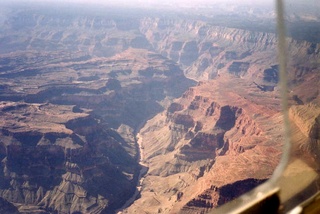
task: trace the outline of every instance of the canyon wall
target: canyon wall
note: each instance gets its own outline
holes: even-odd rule
[[[66,15],[66,10],[57,16],[56,12],[49,9],[50,13],[44,14],[40,11],[14,11],[3,24],[1,39],[0,81],[1,89],[0,98],[2,119],[1,124],[1,157],[2,163],[0,175],[1,184],[0,191],[0,199],[9,204],[13,203],[22,212],[45,213],[49,212],[70,213],[111,213],[120,207],[134,194],[141,168],[139,164],[139,154],[135,138],[136,130],[147,120],[167,106],[170,100],[181,95],[194,82],[185,78],[181,69],[173,62],[154,52],[149,50],[148,43],[135,24],[136,18],[129,23],[115,17],[103,19],[93,15]]]
[[[163,112],[147,122],[138,135],[142,142],[144,162],[150,168],[143,182],[141,196],[125,213],[131,213],[136,211],[166,213],[184,213],[207,212],[235,198],[265,181],[271,176],[281,157],[283,144],[281,107],[278,88],[279,72],[276,55],[277,41],[276,34],[213,26],[199,21],[147,18],[142,21],[141,29],[155,49],[163,55],[177,62],[183,67],[186,76],[199,81],[197,86],[189,88],[180,98],[176,100]],[[289,100],[292,122],[296,124],[304,135],[294,129],[293,145],[296,153],[303,153],[298,147],[305,148],[303,156],[309,159],[307,154],[311,152],[318,161],[318,144],[314,137],[318,131],[317,111],[311,109],[304,111],[305,106],[311,102],[316,107],[319,103],[318,82],[320,77],[318,70],[319,44],[287,38],[289,63],[287,67],[290,91]],[[225,193],[222,189],[228,189]]]
[[[215,78],[221,73],[229,73],[253,81],[263,90],[274,90],[279,80],[278,72],[277,45],[277,36],[273,33],[216,26],[212,25],[208,22],[189,19],[149,18],[145,18],[141,23],[141,32],[145,34],[151,45],[159,52],[163,55],[177,62],[184,68],[185,75],[190,78],[198,80],[206,80]],[[299,41],[291,38],[287,38],[287,51],[289,62],[288,66],[289,74],[289,80],[295,83],[298,81],[303,82],[302,78],[307,74],[316,73],[318,58],[320,50],[319,44],[301,40]],[[308,57],[308,61],[302,60]]]
[[[140,132],[138,137],[142,140],[144,162],[150,168],[143,182],[141,197],[127,210],[127,214],[139,210],[146,212],[153,212],[158,209],[165,213],[190,213],[213,208],[234,197],[221,195],[216,190],[224,186],[249,179],[258,180],[248,186],[252,187],[259,184],[271,176],[280,159],[282,152],[281,118],[279,97],[275,97],[274,92],[263,92],[253,84],[229,74],[222,74],[219,78],[205,82],[200,82],[197,86],[189,88],[182,96],[171,104],[168,109],[147,122]],[[205,194],[207,198],[204,203],[201,197]]]
[[[173,16],[165,19],[159,11],[149,16],[123,9],[94,12],[82,10],[76,15],[66,9],[24,9],[18,6],[17,10],[12,10],[1,24],[0,45],[0,112],[3,119],[0,123],[0,156],[2,163],[0,170],[0,200],[4,212],[44,213],[48,212],[71,213],[112,213],[123,205],[134,193],[138,184],[139,198],[123,212],[132,213],[189,213],[209,211],[267,180],[271,176],[281,157],[283,138],[281,130],[282,119],[278,85],[279,71],[276,53],[277,38],[273,33],[216,26],[197,19]],[[292,60],[288,64],[288,75],[290,83],[289,103],[293,106],[290,111],[291,118],[295,125],[300,146],[308,152],[318,147],[319,116],[314,114],[320,103],[318,86],[320,76],[318,66],[320,44],[288,39],[288,55]],[[149,169],[142,180],[138,181],[141,167]]]

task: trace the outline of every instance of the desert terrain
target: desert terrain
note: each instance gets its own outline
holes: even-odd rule
[[[272,13],[266,9],[256,11],[249,16],[246,8],[235,10],[239,21],[219,13],[216,17],[201,7],[193,13],[178,10],[174,12],[158,9],[82,7],[78,4],[73,12],[65,5],[49,6],[30,4],[5,4],[0,13],[0,160],[0,209],[5,213],[200,213],[211,211],[268,180],[279,163],[283,150],[284,141],[279,82],[279,65],[277,55],[277,37]],[[293,155],[307,163],[308,167],[290,168],[285,174],[288,178],[317,169],[319,160],[320,77],[319,66],[320,43],[317,39],[319,32],[315,29],[305,34],[293,26],[319,26],[320,20],[305,21],[298,12],[295,17],[289,17],[287,44],[288,63],[287,68],[289,85],[288,98],[290,108],[289,112],[292,128]],[[248,25],[248,16],[253,20]]]

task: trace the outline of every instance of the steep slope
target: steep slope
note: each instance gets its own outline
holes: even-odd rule
[[[0,65],[1,137],[0,158],[2,162],[0,173],[0,196],[7,200],[2,203],[12,211],[11,202],[22,212],[99,213],[111,213],[132,201],[131,195],[141,195],[124,213],[152,213],[190,213],[207,211],[233,198],[268,179],[278,163],[282,147],[281,120],[278,83],[279,77],[276,56],[276,38],[274,34],[212,25],[205,22],[169,15],[173,18],[153,18],[164,16],[161,12],[142,18],[141,12],[122,9],[102,11],[96,8],[92,11],[80,7],[78,13],[70,12],[69,8],[17,8],[10,13],[1,24],[0,45]],[[318,150],[318,116],[319,92],[318,85],[320,77],[319,68],[319,44],[288,39],[288,56],[293,59],[288,65],[288,75],[290,82],[290,104],[301,105],[291,109],[291,117],[295,124],[294,135],[297,141],[296,146],[314,151]],[[199,81],[197,86],[190,88],[195,83],[183,75]],[[148,166],[147,175],[138,181],[145,171]],[[313,102],[314,107],[303,105]],[[139,158],[143,166],[139,165]]]
[[[191,88],[178,100],[174,101],[166,111],[149,120],[140,132],[139,137],[142,143],[145,162],[149,168],[148,174],[143,181],[141,197],[126,212],[131,213],[141,209],[145,212],[182,213],[204,212],[216,207],[238,196],[235,192],[243,193],[269,178],[277,165],[282,152],[281,118],[278,83],[279,79],[278,68],[275,52],[277,40],[274,34],[211,26],[205,23],[187,20],[153,19],[142,20],[141,29],[154,47],[164,55],[183,65],[186,76],[200,81],[198,86]],[[316,107],[320,99],[317,86],[320,79],[317,60],[319,56],[319,44],[295,40],[287,38],[289,55],[288,74],[290,85],[290,105],[302,104],[312,102]],[[316,151],[317,143],[307,135],[301,138],[294,128],[294,153],[301,154],[299,144],[307,148],[304,152]],[[291,116],[293,120],[302,132],[312,126],[312,130],[319,130],[316,125],[306,125],[308,118],[317,118],[316,111],[308,110],[308,116]],[[304,161],[312,162],[307,154],[303,154]],[[293,107],[292,112],[296,112],[299,107]],[[225,193],[220,189],[228,189]],[[237,187],[243,186],[242,190]]]
[[[186,76],[196,80],[206,80],[214,78],[222,73],[230,73],[256,83],[263,90],[274,90],[279,80],[277,63],[277,39],[274,33],[232,28],[220,26],[215,26],[207,22],[199,21],[194,19],[146,18],[141,23],[141,30],[154,48],[163,55],[177,62],[182,65]],[[302,40],[298,41],[291,38],[287,38],[288,50],[287,50],[289,62],[288,66],[289,74],[289,80],[296,83],[308,74],[312,76],[317,74],[318,61],[320,45],[316,43],[307,42]],[[247,27],[251,29],[252,25]]]
[[[141,197],[126,212],[131,213],[141,209],[145,212],[155,212],[160,209],[165,213],[183,212],[192,208],[192,200],[202,194],[213,186],[218,188],[241,180],[252,179],[265,180],[271,175],[280,158],[282,146],[281,127],[281,118],[279,100],[275,92],[262,92],[255,85],[227,74],[221,76],[215,80],[200,83],[195,87],[190,88],[181,98],[177,100],[164,112],[149,120],[140,132],[139,136],[142,140],[144,162],[149,166],[149,171],[143,182]],[[219,204],[212,199],[211,203]]]
[[[41,9],[19,8],[9,14],[2,24],[0,66],[1,134],[1,154],[2,166],[0,172],[0,195],[8,201],[18,207],[20,212],[99,213],[111,213],[120,207],[134,194],[141,168],[138,162],[139,153],[134,135],[137,129],[147,120],[167,106],[170,100],[181,95],[194,82],[185,78],[181,69],[172,61],[152,51],[137,26],[137,20],[132,14],[125,18],[110,14],[91,15],[85,11],[81,14],[72,14],[64,8],[59,11],[49,8],[46,14]]]
[[[290,117],[294,125],[298,128],[295,134],[295,139],[297,146],[299,146],[301,150],[310,152],[315,159],[318,164],[319,162],[319,154],[320,150],[319,149],[320,137],[319,133],[320,127],[320,109],[318,105],[312,104],[308,104],[304,105],[292,106],[289,112]]]
[[[195,87],[190,88],[180,99],[174,101],[168,109],[147,122],[139,135],[143,149],[144,162],[150,169],[143,181],[141,196],[126,212],[131,213],[137,212],[184,213],[191,213],[207,211],[220,205],[234,198],[260,184],[270,177],[277,165],[282,152],[282,117],[280,111],[278,92],[263,92],[252,84],[243,79],[239,79],[231,76],[220,75],[215,81],[201,82]],[[318,129],[318,120],[319,108],[316,103],[308,105],[291,106],[290,117],[292,121],[292,129],[293,157],[297,157],[311,165],[307,167],[301,168],[297,165],[284,176],[291,176],[318,168]],[[295,103],[294,99],[290,102]]]
[[[1,156],[2,162],[0,178],[1,182],[0,196],[17,205],[21,205],[20,209],[27,211],[29,206],[40,207],[44,210],[56,210],[64,213],[80,211],[85,212],[97,212],[121,203],[120,198],[125,199],[124,195],[134,191],[136,177],[135,173],[139,170],[139,166],[135,163],[134,158],[129,155],[119,143],[116,133],[100,124],[90,117],[88,111],[81,113],[74,113],[72,106],[45,104],[8,103],[1,102],[1,117],[6,119],[1,123]],[[116,185],[123,188],[114,189]],[[113,156],[115,152],[119,156]]]
[[[163,109],[167,100],[180,95],[192,82],[183,77],[183,72],[175,64],[154,53],[139,49],[130,49],[110,58],[96,58],[73,61],[72,57],[66,62],[63,53],[55,58],[55,62],[39,61],[38,54],[30,52],[5,56],[6,61],[17,69],[7,70],[1,74],[1,83],[4,89],[1,94],[2,106],[2,158],[4,165],[0,176],[5,185],[1,187],[1,195],[7,200],[16,204],[26,204],[19,209],[25,212],[31,211],[37,206],[47,211],[92,213],[111,212],[118,208],[134,193],[140,169],[138,162],[138,153],[134,137],[126,137],[134,134],[135,130],[147,119]],[[22,60],[23,68],[15,65],[13,59],[18,56],[30,56]],[[45,58],[50,58],[53,54],[44,52],[40,54]],[[30,64],[38,61],[37,65],[30,68]],[[178,80],[179,84],[169,87]],[[26,66],[31,69],[25,71]],[[31,161],[28,157],[35,157]],[[45,181],[39,177],[46,177]],[[55,161],[51,164],[53,157]]]

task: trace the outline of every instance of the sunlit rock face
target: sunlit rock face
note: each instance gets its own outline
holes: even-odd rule
[[[187,77],[198,80],[198,85],[190,88],[179,98],[175,100],[165,111],[148,121],[139,134],[143,147],[145,162],[150,168],[144,180],[141,196],[134,204],[127,209],[127,213],[143,210],[147,212],[184,213],[206,212],[227,202],[243,193],[267,180],[279,162],[283,144],[281,107],[279,96],[279,68],[276,57],[277,39],[275,33],[254,31],[234,28],[213,26],[201,21],[177,19],[145,18],[142,22],[142,30],[154,48],[163,55],[181,64]],[[291,118],[297,126],[294,130],[293,144],[306,152],[314,151],[312,156],[317,160],[318,154],[317,129],[318,111],[314,110],[319,104],[319,94],[314,87],[320,79],[318,69],[309,60],[316,62],[320,52],[309,47],[319,50],[319,44],[287,38],[289,59],[288,68],[288,77],[290,86],[289,101],[290,105],[294,105],[290,111]],[[305,104],[310,102],[314,104],[313,110],[304,111]]]
[[[281,128],[282,119],[278,85],[279,71],[276,52],[277,38],[274,32],[245,26],[215,25],[202,18],[155,10],[151,12],[120,8],[115,9],[85,8],[78,6],[75,13],[68,8],[56,6],[49,7],[29,4],[0,12],[0,114],[2,119],[0,123],[0,193],[1,213],[29,212],[38,213],[54,212],[63,213],[113,213],[124,205],[136,191],[136,186],[141,191],[136,201],[122,212],[177,213],[191,213],[211,210],[260,184],[270,177],[281,156],[283,139]],[[319,43],[288,38],[288,56],[296,60],[288,62],[288,75],[290,84],[289,103],[293,105],[289,113],[294,125],[294,135],[303,151],[313,151],[313,157],[317,158],[319,139],[319,92],[312,87],[319,83]],[[142,183],[138,182],[141,169],[148,169]],[[314,62],[311,66],[306,59]]]
[[[304,153],[309,152],[314,159],[319,163],[320,153],[320,136],[319,132],[320,128],[320,109],[318,105],[310,104],[292,106],[289,111],[289,115],[294,127],[294,139],[307,139],[307,141],[297,140],[299,147]]]
[[[269,178],[281,157],[283,139],[280,132],[282,119],[280,111],[279,99],[272,96],[262,96],[265,92],[243,79],[226,74],[214,80],[202,82],[196,86],[189,88],[180,98],[175,100],[164,112],[149,120],[139,133],[139,138],[142,142],[145,163],[149,166],[149,171],[145,178],[141,197],[128,209],[128,213],[141,209],[147,212],[161,208],[167,212],[179,212],[183,213],[200,212],[207,209],[212,209],[237,196],[219,191],[210,191],[211,185],[221,188],[226,185],[231,185],[232,192],[237,190],[232,184],[242,180],[258,180],[239,192],[244,192]],[[224,87],[231,84],[235,87]],[[153,203],[156,199],[161,203]],[[274,155],[270,158],[270,152]],[[201,196],[207,195],[205,199]]]

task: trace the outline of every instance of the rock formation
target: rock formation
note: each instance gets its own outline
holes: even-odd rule
[[[281,127],[280,99],[271,96],[273,92],[263,92],[254,85],[249,83],[245,80],[227,74],[215,79],[190,88],[165,111],[147,122],[140,132],[143,148],[144,160],[149,167],[148,173],[144,180],[141,196],[132,206],[128,208],[128,214],[140,209],[146,212],[150,212],[161,208],[163,212],[183,212],[189,207],[193,207],[192,199],[202,194],[212,185],[220,187],[242,180],[251,179],[265,180],[271,175],[280,158],[283,140],[279,131]],[[177,200],[175,198],[178,191],[184,195]],[[222,87],[229,84],[235,87]],[[269,96],[260,96],[265,93],[269,93]],[[270,153],[274,155],[270,159]],[[215,203],[214,207],[219,204]]]
[[[315,159],[317,163],[319,163],[320,147],[319,148],[320,142],[320,137],[319,133],[320,129],[320,109],[318,105],[313,104],[291,106],[289,113],[292,122],[297,129],[295,133],[295,137],[294,139],[302,151],[311,153]]]
[[[178,15],[155,10],[152,14],[124,8],[108,9],[79,7],[75,14],[69,8],[58,6],[44,9],[31,3],[22,7],[14,4],[5,13],[0,9],[0,112],[1,116],[0,127],[0,213],[113,213],[122,207],[124,213],[189,213],[209,211],[267,180],[271,176],[281,157],[283,140],[281,129],[282,119],[278,85],[279,71],[276,53],[277,38],[273,31],[247,26],[214,25],[205,18],[182,13]],[[319,160],[319,91],[317,87],[320,77],[318,65],[320,44],[314,42],[287,38],[289,62],[288,67],[288,77],[290,85],[289,101],[295,146],[306,158]],[[131,206],[132,196],[138,196]],[[313,152],[312,158],[306,151]]]
[[[237,189],[230,184],[243,180],[265,181],[278,163],[282,151],[281,117],[278,82],[280,77],[277,62],[274,54],[276,47],[276,37],[274,33],[250,32],[246,30],[211,26],[204,23],[191,20],[166,20],[149,18],[143,21],[143,31],[155,49],[184,66],[186,76],[199,80],[198,86],[190,88],[164,112],[148,121],[140,133],[145,161],[149,167],[149,171],[144,181],[141,197],[126,212],[130,213],[140,209],[145,212],[182,213],[190,213],[206,211],[232,199],[232,195]],[[288,38],[289,65],[288,63],[290,90],[290,104],[295,105],[313,102],[316,110],[319,100],[318,89],[309,85],[317,86],[319,79],[318,69],[302,59],[316,60],[319,55],[319,45],[312,45],[312,43]],[[317,157],[318,142],[312,137],[318,132],[317,111],[309,109],[304,113],[303,106],[292,106],[291,117],[305,136],[297,138],[298,132],[294,131],[293,141],[295,152],[299,151],[296,145],[301,145]],[[206,195],[210,184],[219,189],[226,185],[231,185],[234,190],[226,197],[215,191],[215,199],[204,199],[199,196]],[[310,51],[310,46],[314,46],[316,50]]]
[[[48,211],[55,210],[64,213],[80,211],[81,212],[100,212],[106,208],[120,205],[119,197],[125,200],[124,195],[134,190],[135,182],[135,171],[139,170],[139,166],[135,163],[134,158],[129,155],[119,143],[115,132],[100,124],[89,116],[89,112],[73,113],[71,106],[44,104],[21,104],[1,102],[1,114],[4,119],[1,126],[1,147],[2,167],[0,179],[2,184],[0,193],[3,198],[13,203],[21,205],[20,210],[28,210],[29,206],[38,207]],[[115,188],[119,185],[123,188]]]
[[[90,213],[113,212],[124,204],[134,193],[141,167],[137,164],[139,155],[134,135],[139,127],[144,121],[162,110],[172,98],[179,96],[194,82],[185,78],[182,71],[175,63],[148,49],[148,41],[139,33],[139,29],[132,23],[122,22],[113,17],[108,20],[101,20],[97,17],[84,18],[79,14],[75,16],[48,14],[36,10],[33,14],[20,9],[10,15],[4,27],[9,36],[2,36],[2,41],[9,39],[8,46],[2,46],[0,82],[1,88],[0,98],[1,102],[1,156],[2,164],[0,176],[1,183],[0,194],[3,198],[17,206],[21,212],[48,212],[71,213],[75,212]],[[108,39],[102,42],[107,34],[101,32],[101,26],[117,34],[113,37],[108,34]],[[20,33],[30,31],[31,40]],[[26,39],[29,45],[19,46],[19,43]],[[92,39],[88,29],[97,33]],[[22,15],[26,16],[24,20],[15,19]],[[18,46],[20,51],[12,50]],[[116,33],[120,29],[120,34]]]

